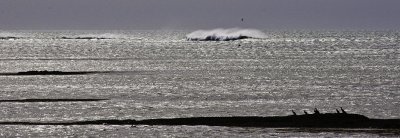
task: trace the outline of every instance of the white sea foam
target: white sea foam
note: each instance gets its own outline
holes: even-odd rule
[[[242,39],[249,38],[265,38],[266,36],[266,34],[259,30],[253,29],[244,29],[236,28],[224,29],[218,28],[220,29],[206,30],[198,30],[193,32],[186,35],[187,40],[200,41],[226,41]]]

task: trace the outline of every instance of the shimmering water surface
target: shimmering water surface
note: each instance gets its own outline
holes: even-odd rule
[[[400,33],[391,31],[385,32],[267,32],[267,38],[219,42],[187,41],[184,36],[192,31],[0,31],[0,37],[14,36],[20,39],[0,39],[0,73],[16,72],[32,70],[85,71],[109,71],[109,73],[59,76],[0,76],[0,99],[5,100],[40,98],[97,98],[110,100],[91,102],[47,102],[29,103],[1,102],[0,121],[57,121],[107,119],[140,119],[209,116],[266,116],[291,115],[291,108],[300,113],[304,110],[311,110],[316,107],[322,112],[334,112],[335,108],[342,107],[348,112],[362,114],[372,118],[400,118]],[[314,136],[353,136],[358,137],[399,136],[399,130],[385,131],[381,130],[289,129],[192,126],[111,126],[104,125],[86,126],[32,126],[4,125],[0,128],[0,136],[99,136],[103,137],[118,136],[136,136],[170,137],[187,136],[215,137],[224,136],[228,137]],[[112,38],[99,40],[69,39],[60,39],[63,37],[91,37]]]

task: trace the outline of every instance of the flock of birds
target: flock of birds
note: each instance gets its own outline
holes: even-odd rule
[[[342,113],[343,114],[347,114],[347,112],[341,107],[340,106],[341,113],[337,108],[336,111],[338,114]],[[316,108],[314,110],[314,114],[320,114],[319,110]],[[306,115],[310,114],[305,110],[304,109],[304,114]],[[293,114],[293,115],[297,115],[295,111],[293,110],[291,110]]]

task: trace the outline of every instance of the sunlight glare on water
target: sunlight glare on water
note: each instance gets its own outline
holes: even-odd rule
[[[191,31],[9,31],[0,34],[16,36],[16,40],[0,40],[0,73],[5,73],[36,70],[81,71],[108,71],[104,73],[83,75],[49,76],[0,76],[0,97],[4,100],[21,99],[72,98],[99,98],[108,100],[95,102],[15,103],[1,103],[0,121],[66,121],[108,119],[140,119],[209,116],[269,116],[290,115],[292,109],[298,112],[317,108],[322,112],[334,112],[336,108],[343,107],[347,112],[362,114],[372,118],[399,118],[400,85],[399,32],[266,32],[266,38],[216,42],[202,41],[188,41],[184,38]],[[365,131],[306,131],[253,128],[239,128],[196,126],[111,126],[5,126],[1,126],[1,136],[31,136],[35,137],[60,136],[127,136],[131,135],[160,137],[197,136],[213,137],[220,136],[238,137],[273,136],[281,137],[288,136],[328,136],[369,137],[380,136],[387,132]],[[79,37],[99,37],[108,39],[62,39],[62,37],[74,38]]]

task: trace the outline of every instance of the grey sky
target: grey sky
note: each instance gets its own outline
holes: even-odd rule
[[[262,29],[286,27],[291,28],[297,27],[302,28],[343,28],[347,27],[354,28],[400,29],[400,0],[0,0],[0,29],[204,29],[237,27],[250,28],[258,28]],[[246,20],[243,22],[239,21],[242,17]]]

